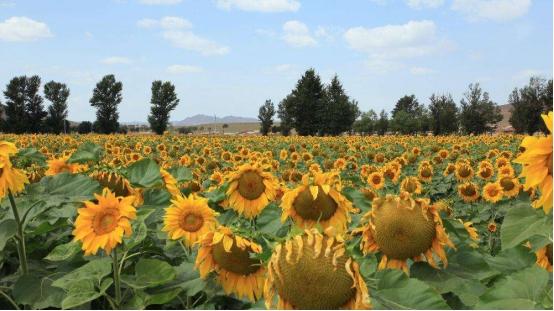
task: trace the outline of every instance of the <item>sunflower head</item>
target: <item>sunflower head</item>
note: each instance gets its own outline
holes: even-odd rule
[[[284,222],[288,217],[292,218],[294,222],[302,228],[311,228],[319,223],[323,228],[332,227],[336,228],[341,232],[345,230],[347,224],[350,220],[350,214],[353,210],[352,204],[340,192],[340,181],[335,173],[316,173],[303,175],[302,184],[295,188],[286,192],[283,196],[281,205],[283,212],[281,220]]]
[[[479,198],[479,190],[477,185],[471,182],[469,182],[458,186],[458,192],[459,196],[463,199],[463,201],[467,203],[474,202]]]
[[[262,296],[264,276],[266,271],[259,259],[253,258],[252,253],[262,253],[262,247],[249,239],[237,235],[229,228],[221,226],[217,229],[209,232],[202,237],[195,264],[199,271],[201,277],[205,279],[210,272],[214,271],[218,274],[218,279],[224,290],[228,294],[234,293],[240,298],[246,298],[254,302]]]
[[[344,243],[340,237],[324,236],[316,230],[308,230],[302,235],[298,235],[276,247],[268,265],[268,274],[264,288],[264,295],[267,309],[273,308],[275,295],[277,297],[277,309],[336,309],[340,308],[353,309],[364,309],[370,307],[366,284],[360,274],[358,264],[347,255]]]
[[[447,246],[454,248],[444,229],[436,206],[430,205],[428,199],[412,199],[408,193],[404,192],[399,196],[386,195],[386,197],[375,199],[372,205],[372,210],[365,215],[363,219],[367,221],[366,225],[354,231],[362,233],[361,249],[364,253],[377,252],[382,254],[379,269],[390,268],[403,269],[407,274],[408,270],[407,260],[421,261],[425,258],[431,266],[438,267],[433,256],[437,255],[446,267],[447,259],[443,247]]]
[[[483,198],[487,201],[493,203],[495,203],[502,199],[503,195],[503,191],[502,186],[501,186],[497,183],[487,183],[483,188]]]
[[[83,208],[78,209],[78,214],[73,232],[74,239],[82,242],[82,248],[86,255],[95,255],[99,249],[103,249],[108,255],[122,240],[123,235],[130,236],[132,231],[130,221],[136,217],[136,211],[133,205],[135,200],[134,196],[120,197],[116,196],[109,188],[104,188],[101,195],[95,194],[97,203],[85,200]]]
[[[240,214],[248,218],[252,218],[258,215],[269,203],[275,199],[278,186],[278,181],[271,173],[263,171],[260,165],[256,164],[254,165],[246,164],[239,167],[233,172],[230,173],[226,178],[229,184],[227,192],[228,198],[224,203],[224,205],[235,210]]]

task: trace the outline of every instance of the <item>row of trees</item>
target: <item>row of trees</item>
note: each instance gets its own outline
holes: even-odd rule
[[[399,99],[389,115],[384,109],[378,114],[373,110],[360,113],[356,100],[350,100],[336,75],[328,86],[323,86],[319,77],[313,69],[308,69],[297,83],[295,89],[280,102],[277,111],[269,99],[260,107],[258,117],[261,123],[261,134],[266,135],[277,130],[287,136],[293,127],[299,135],[337,135],[347,132],[355,132],[363,134],[377,134],[382,135],[388,132],[411,134],[431,132],[436,135],[443,135],[456,133],[481,134],[493,131],[503,118],[500,107],[490,99],[488,92],[484,91],[478,83],[470,84],[458,107],[451,94],[431,94],[428,107],[420,103],[414,95],[406,95]],[[512,105],[510,123],[516,133],[531,133],[546,129],[540,119],[541,114],[552,109],[552,81],[533,77],[527,86],[520,89],[516,88],[509,97],[508,103]],[[272,126],[275,113],[281,121],[278,127]]]
[[[258,118],[261,123],[261,133],[266,136],[272,128],[273,118],[276,113],[281,121],[279,129],[283,135],[289,135],[290,131],[294,128],[299,135],[337,135],[341,133],[350,131],[356,119],[360,114],[357,101],[350,99],[336,74],[328,85],[322,84],[320,76],[312,69],[308,69],[298,81],[294,89],[280,102],[276,111],[271,100],[267,100],[264,105],[260,107]]]
[[[14,77],[8,84],[4,93],[6,100],[5,105],[0,104],[4,115],[1,119],[0,124],[2,131],[12,133],[38,133],[49,132],[57,134],[71,130],[67,120],[68,110],[68,99],[71,91],[65,84],[53,81],[46,83],[43,90],[44,97],[51,103],[46,111],[43,103],[45,99],[40,95],[41,79],[37,75],[29,77],[25,76]],[[116,80],[115,76],[111,74],[103,77],[95,86],[90,102],[91,106],[96,108],[96,121],[92,123],[87,121],[82,122],[76,130],[81,133],[87,133],[93,131],[107,134],[116,132],[127,131],[123,128],[120,129],[118,107],[122,101],[122,82]],[[175,109],[179,102],[175,90],[175,86],[168,81],[164,82],[156,80],[152,83],[151,110],[148,120],[151,130],[161,135],[167,129],[170,112]]]

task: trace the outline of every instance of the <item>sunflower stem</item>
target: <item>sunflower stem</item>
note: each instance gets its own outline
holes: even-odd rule
[[[17,224],[17,235],[18,241],[17,246],[21,269],[25,276],[28,272],[27,259],[26,252],[26,248],[24,235],[23,224],[19,215],[14,198],[12,192],[8,188],[8,196],[14,217]]]
[[[114,248],[113,251],[112,255],[113,263],[113,273],[115,292],[115,304],[118,309],[119,309],[121,301],[121,294],[120,273],[117,252],[117,248]]]
[[[0,295],[4,297],[16,310],[20,310],[19,306],[18,306],[12,298],[7,294],[1,290],[0,291]]]

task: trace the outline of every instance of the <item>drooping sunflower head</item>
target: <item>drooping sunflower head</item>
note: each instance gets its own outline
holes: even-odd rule
[[[503,193],[506,197],[512,198],[517,196],[520,192],[521,186],[517,178],[512,178],[508,176],[503,176],[505,177],[501,177],[498,181],[498,184],[501,186]]]
[[[130,182],[123,176],[115,172],[105,171],[99,170],[91,173],[91,177],[99,182],[102,187],[106,187],[110,189],[116,196],[129,196],[133,195],[138,199],[142,198],[141,197],[140,191],[131,186]],[[136,202],[136,206],[140,204],[140,202]]]
[[[482,166],[479,170],[477,174],[481,179],[488,180],[494,175],[494,171],[492,167],[486,166]]]
[[[463,182],[469,181],[473,176],[473,172],[474,173],[472,168],[469,164],[465,163],[460,163],[460,164],[456,166],[456,177],[458,181]]]
[[[333,173],[316,173],[303,175],[302,183],[297,187],[286,192],[283,196],[281,206],[283,212],[281,218],[283,222],[289,217],[301,228],[311,228],[319,223],[323,228],[334,227],[340,232],[344,231],[348,222],[350,221],[350,213],[354,211],[352,203],[345,198],[340,192],[340,181],[337,174]]]
[[[417,177],[412,176],[408,176],[402,180],[400,187],[400,190],[403,191],[407,192],[411,194],[421,194],[422,188],[421,184],[418,179]]]
[[[218,274],[218,279],[224,290],[228,294],[232,293],[240,298],[244,298],[254,301],[262,297],[264,278],[266,269],[263,267],[262,262],[258,259],[253,258],[252,253],[262,253],[262,247],[249,239],[237,235],[229,228],[221,226],[214,231],[209,232],[202,237],[195,264],[199,271],[201,277],[206,278],[210,272],[214,271]]]
[[[553,270],[553,247],[552,249],[553,244],[551,243],[550,243],[536,251],[536,255],[537,259],[536,261],[537,265],[545,269],[550,272],[554,271]]]
[[[76,163],[68,163],[69,156],[65,156],[56,159],[48,160],[48,169],[45,173],[46,176],[51,176],[66,172],[73,174],[81,172],[87,170],[87,165],[84,165]]]
[[[228,199],[224,203],[225,206],[235,210],[240,214],[247,218],[253,218],[261,213],[261,212],[271,201],[275,200],[276,195],[279,184],[277,179],[270,173],[265,171],[257,164],[253,165],[249,164],[244,164],[229,174],[226,178],[229,184],[227,192]]]
[[[24,190],[25,184],[29,183],[28,177],[26,175],[24,171],[14,168],[9,158],[9,153],[6,152],[2,153],[1,149],[7,147],[2,147],[0,143],[0,198],[4,198],[10,190],[14,194],[20,193]]]
[[[407,260],[421,261],[425,259],[431,266],[438,268],[434,255],[441,259],[446,268],[447,262],[444,246],[454,247],[445,231],[437,209],[434,205],[430,205],[428,199],[414,199],[407,193],[403,192],[398,196],[387,195],[386,197],[375,199],[372,205],[372,210],[362,218],[368,222],[354,232],[362,232],[361,248],[364,253],[374,253],[378,252],[382,254],[379,269],[392,268],[401,269],[408,273]]]
[[[463,199],[463,201],[467,203],[474,202],[479,198],[479,189],[477,185],[471,182],[469,182],[458,186],[458,192],[459,196]]]
[[[325,236],[313,229],[307,231],[302,235],[298,235],[276,247],[268,265],[268,274],[264,288],[264,296],[267,308],[270,309],[275,306],[274,300],[277,296],[277,309],[366,309],[370,307],[370,303],[366,285],[359,271],[358,265],[346,252],[344,242],[339,237]]]
[[[449,163],[446,167],[443,173],[443,176],[447,176],[455,172],[456,171],[456,167],[455,164],[451,163]]]
[[[422,162],[419,167],[418,174],[419,179],[423,182],[427,183],[431,182],[431,181],[433,177],[433,166],[427,162]]]
[[[208,206],[208,200],[204,198],[199,197],[191,193],[188,197],[178,196],[173,198],[169,207],[165,209],[164,224],[162,231],[166,231],[171,239],[183,239],[187,246],[191,246],[199,240],[205,234],[214,230],[217,225],[216,217],[218,214]]]
[[[104,249],[108,255],[122,240],[123,235],[130,236],[132,231],[130,221],[136,217],[136,210],[133,204],[135,200],[134,196],[120,197],[116,196],[109,188],[104,188],[101,195],[95,194],[97,202],[85,201],[83,208],[78,209],[78,214],[73,232],[74,239],[82,242],[82,248],[86,255],[95,255],[99,249]]]

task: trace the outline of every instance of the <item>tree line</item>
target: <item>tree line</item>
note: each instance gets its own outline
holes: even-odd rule
[[[405,95],[398,100],[390,114],[383,110],[378,114],[372,109],[366,112],[360,113],[357,101],[349,99],[336,74],[328,85],[324,86],[314,69],[308,69],[298,81],[294,89],[279,103],[277,111],[270,99],[260,107],[258,117],[261,123],[260,131],[264,136],[270,132],[279,132],[283,135],[289,135],[293,128],[300,135],[338,135],[342,133],[358,133],[364,135],[376,134],[381,135],[388,133],[413,134],[431,132],[435,135],[445,135],[458,133],[471,134],[481,134],[493,131],[503,118],[500,107],[490,99],[488,92],[484,91],[478,83],[470,84],[458,107],[451,94],[432,94],[429,98],[429,106],[422,105],[414,95]],[[552,80],[547,80],[536,77],[531,77],[529,84],[520,89],[515,88],[507,101],[511,106],[511,115],[509,122],[516,133],[533,133],[539,130],[546,130],[541,119],[541,114],[552,109]],[[273,126],[273,118],[276,114],[281,121],[279,126]]]
[[[40,94],[41,79],[39,76],[20,76],[12,78],[4,90],[5,103],[0,102],[0,107],[4,113],[0,121],[0,128],[3,132],[20,134],[25,133],[53,133],[58,134],[67,132],[73,129],[67,120],[68,112],[68,99],[70,95],[70,91],[66,84],[59,82],[51,81],[45,84],[43,90],[44,98]],[[89,101],[91,106],[96,109],[96,119],[93,123],[89,121],[81,122],[76,129],[80,133],[87,133],[94,132],[107,134],[127,131],[126,127],[120,126],[118,108],[123,98],[122,94],[123,86],[122,81],[117,81],[113,73],[103,77],[96,85]],[[151,93],[151,110],[147,119],[151,130],[158,134],[164,133],[168,127],[170,112],[176,108],[179,103],[174,85],[168,81],[164,82],[157,80],[152,82]],[[45,97],[50,103],[47,110],[44,106]]]

